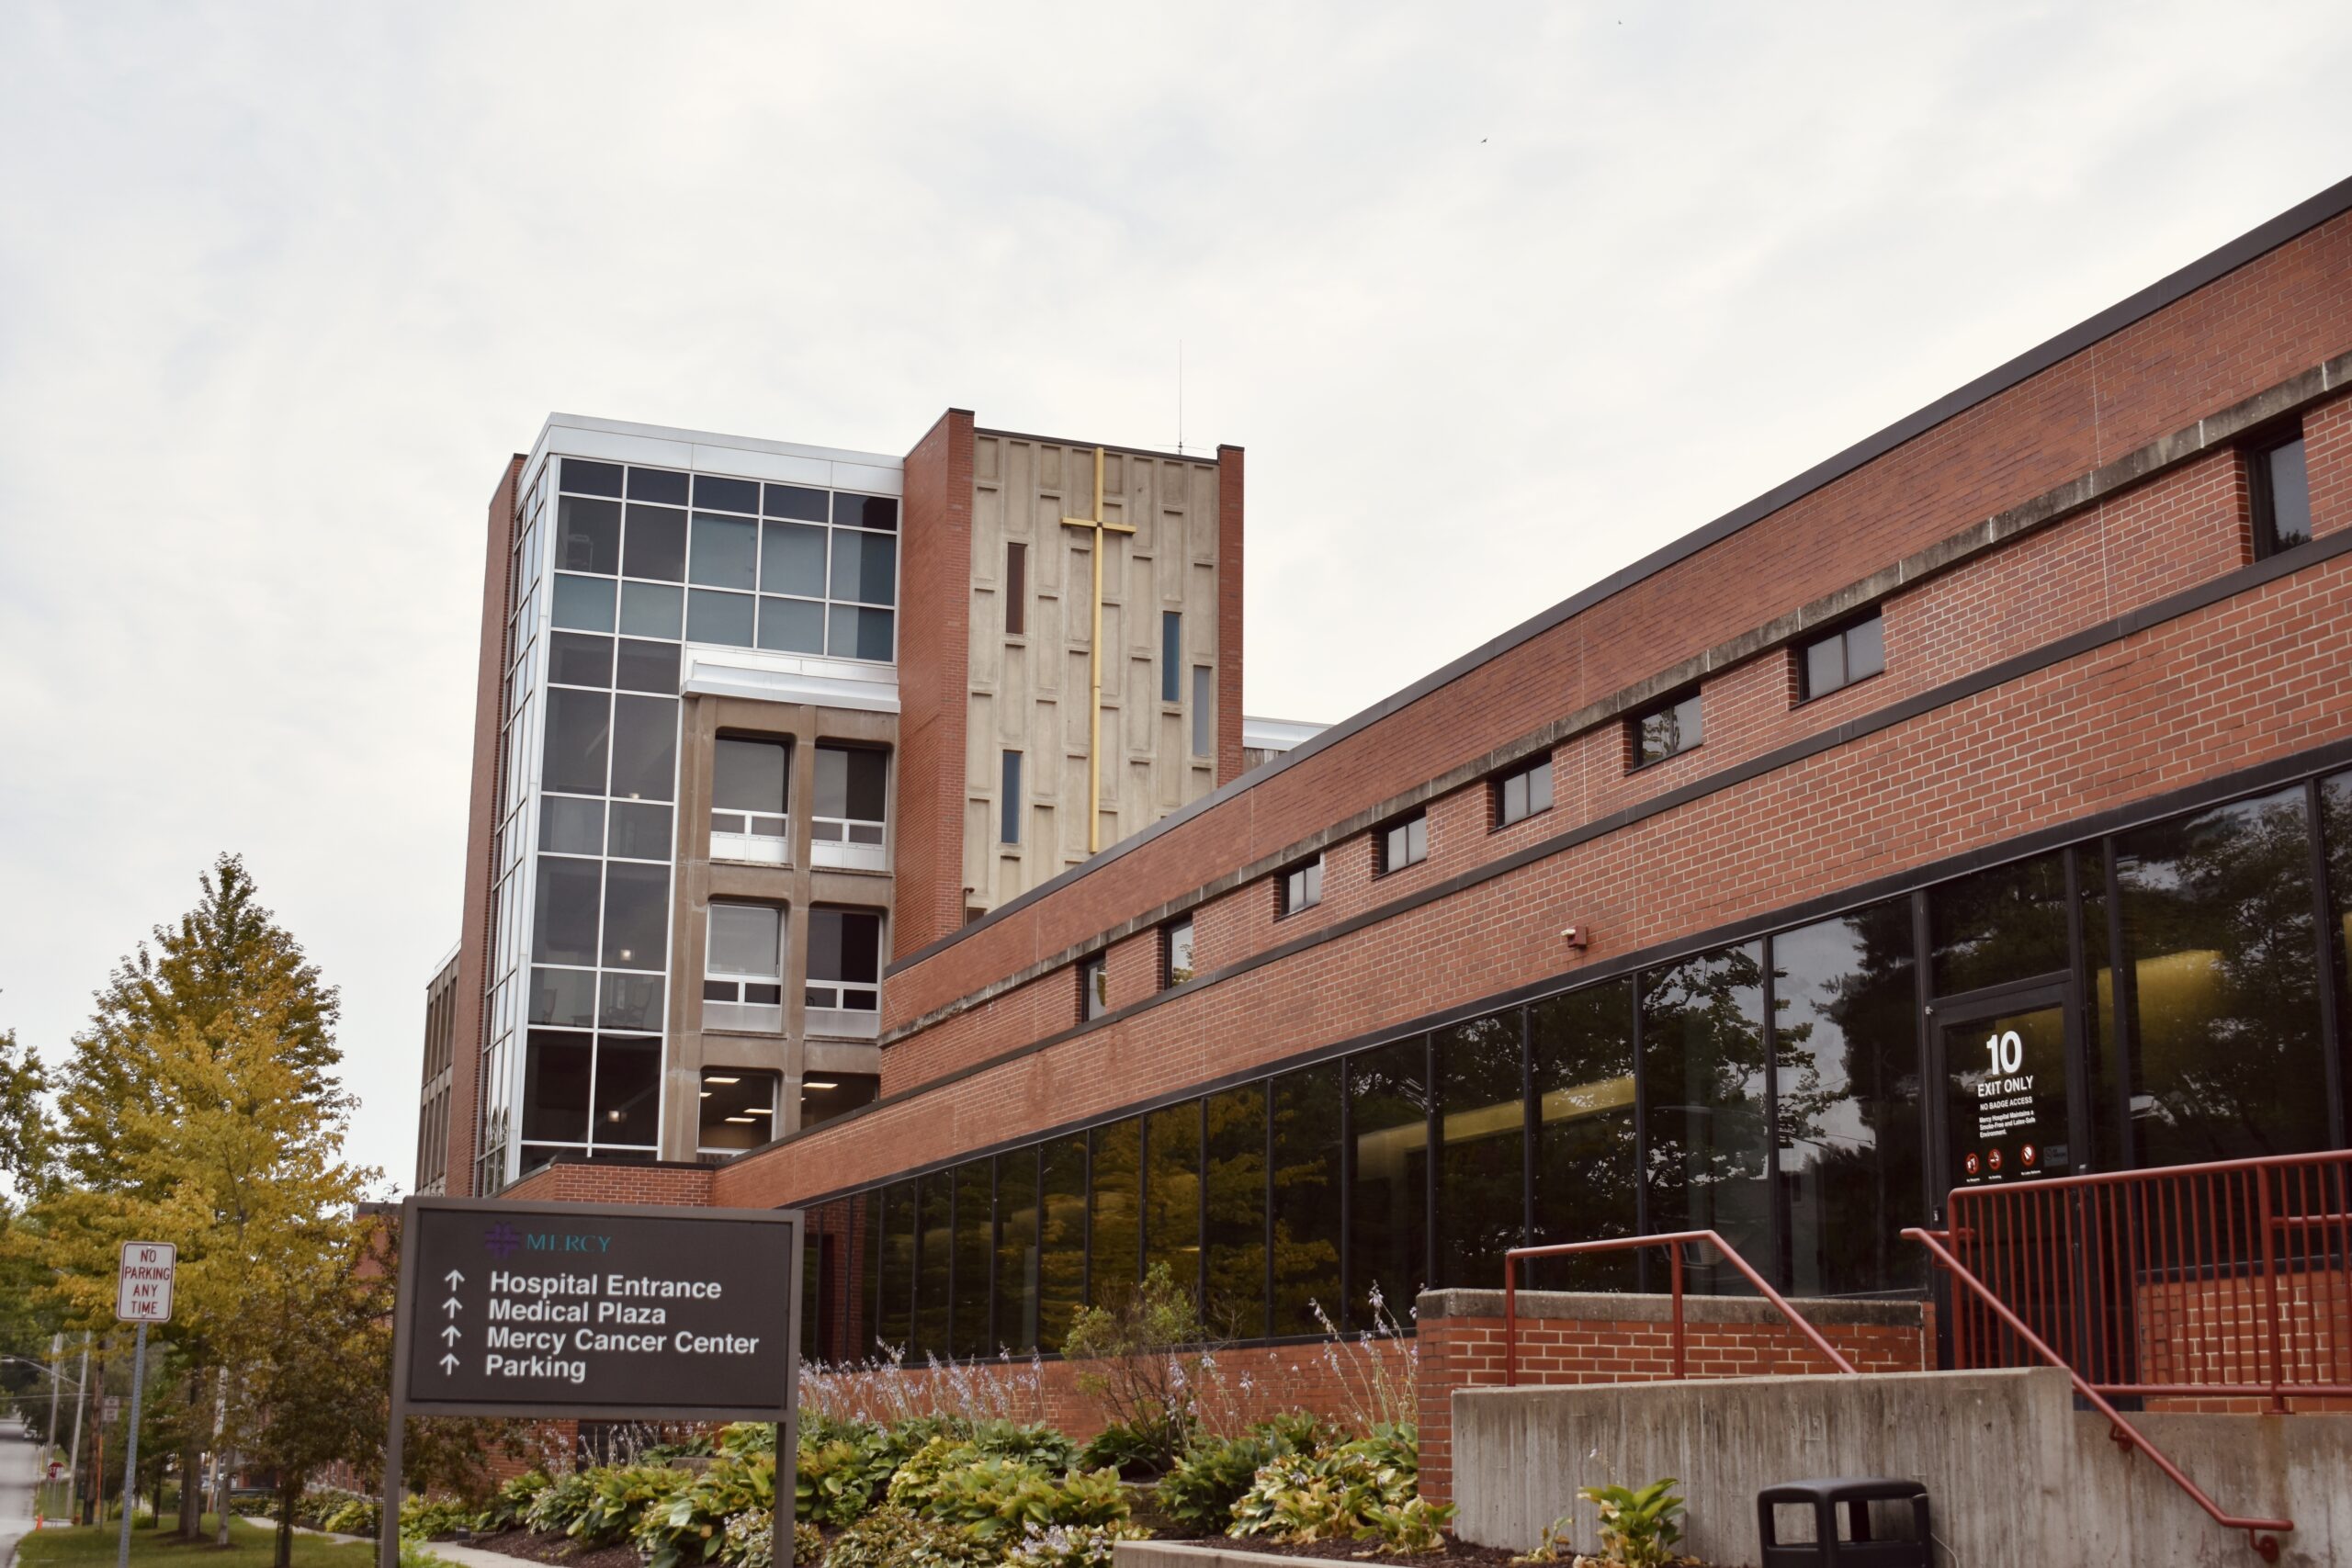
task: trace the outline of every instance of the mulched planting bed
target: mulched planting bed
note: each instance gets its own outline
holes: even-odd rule
[[[585,1551],[569,1538],[558,1535],[540,1535],[519,1529],[491,1535],[476,1535],[465,1540],[463,1544],[538,1562],[562,1564],[567,1568],[641,1568],[643,1559],[634,1545],[626,1542]]]
[[[1271,1541],[1259,1538],[1216,1537],[1172,1542],[1279,1556],[1430,1568],[1504,1568],[1515,1554],[1507,1548],[1481,1546],[1461,1540],[1448,1534],[1442,1551],[1407,1554],[1382,1550],[1374,1543],[1338,1541],[1295,1543]]]

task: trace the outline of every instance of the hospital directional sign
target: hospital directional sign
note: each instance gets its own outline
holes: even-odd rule
[[[792,1408],[798,1314],[799,1217],[797,1213],[412,1199],[403,1206],[399,1389],[407,1411],[418,1414],[495,1414],[775,1421]]]

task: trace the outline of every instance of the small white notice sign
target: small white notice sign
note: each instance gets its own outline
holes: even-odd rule
[[[121,1322],[159,1323],[171,1321],[176,1251],[175,1244],[131,1241],[123,1243],[120,1248],[117,1316]]]

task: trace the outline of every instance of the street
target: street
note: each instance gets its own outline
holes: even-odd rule
[[[29,1438],[21,1421],[0,1422],[0,1568],[6,1568],[19,1539],[32,1528],[38,1448]]]

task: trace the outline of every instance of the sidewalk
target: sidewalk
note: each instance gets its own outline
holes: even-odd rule
[[[454,1542],[422,1542],[422,1549],[433,1556],[461,1568],[516,1568],[525,1559]],[[321,1536],[339,1543],[375,1544],[368,1538],[317,1530],[298,1525],[294,1527],[297,1533]],[[274,1521],[249,1517],[246,1522],[275,1529]],[[0,1568],[8,1568],[6,1561],[0,1559]]]

